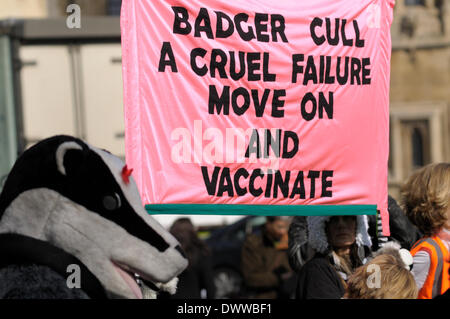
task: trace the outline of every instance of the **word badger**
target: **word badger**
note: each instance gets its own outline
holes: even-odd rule
[[[5,183],[0,199],[0,298],[43,298],[48,299],[85,298],[142,298],[153,292],[154,297],[159,290],[174,292],[178,276],[187,265],[187,261],[176,239],[145,211],[131,172],[122,160],[106,151],[92,147],[80,140],[69,136],[55,136],[42,141],[24,152],[16,162]]]

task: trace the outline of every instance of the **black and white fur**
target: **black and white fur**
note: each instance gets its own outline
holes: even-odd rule
[[[121,174],[125,163],[117,157],[103,150],[90,146],[78,139],[68,136],[55,136],[37,144],[25,152],[17,161],[9,175],[0,198],[0,234],[19,234],[49,243],[78,258],[98,279],[106,291],[108,297],[133,298],[138,297],[125,274],[132,278],[136,273],[143,279],[158,284],[170,282],[187,267],[187,261],[176,239],[153,218],[149,216],[143,207],[136,184],[131,176],[126,184]]]

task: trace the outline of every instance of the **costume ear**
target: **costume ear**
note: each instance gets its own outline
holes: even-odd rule
[[[81,145],[75,142],[71,141],[72,142],[65,142],[60,145],[57,149],[56,154],[56,162],[58,171],[63,175],[71,174],[70,173],[77,170],[76,167],[81,165],[82,163],[83,149]]]

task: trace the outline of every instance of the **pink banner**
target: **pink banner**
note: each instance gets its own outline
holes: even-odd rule
[[[147,1],[123,0],[121,17],[127,165],[131,168],[145,204],[338,205],[377,205],[383,219],[383,234],[389,235],[387,208],[387,177],[389,121],[389,90],[391,45],[390,28],[393,16],[394,0],[277,0],[193,0],[185,1],[169,0]]]

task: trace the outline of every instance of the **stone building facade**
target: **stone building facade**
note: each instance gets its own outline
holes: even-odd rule
[[[415,169],[432,162],[450,162],[450,10],[450,0],[397,0],[394,12],[394,20],[391,31],[392,37],[391,77],[390,94],[390,147],[389,170],[389,191],[392,196],[399,199],[399,187]]]

